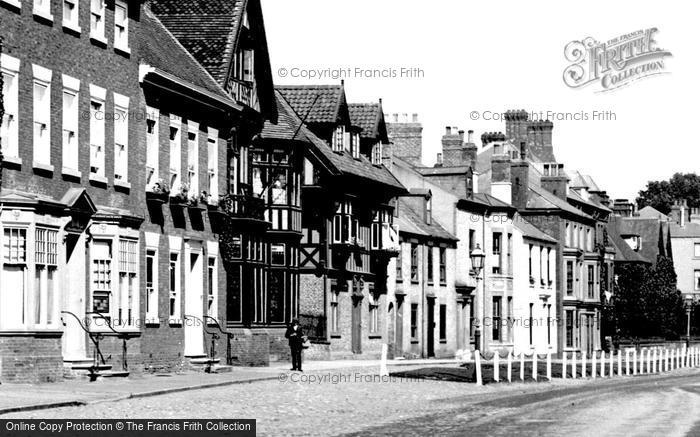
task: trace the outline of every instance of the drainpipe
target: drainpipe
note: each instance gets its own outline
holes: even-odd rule
[[[426,350],[426,313],[425,309],[426,307],[425,272],[426,268],[425,266],[426,254],[427,254],[426,250],[427,246],[425,246],[423,251],[422,258],[420,263],[421,267],[420,271],[421,273],[420,279],[421,289],[421,304],[422,308],[421,313],[422,313],[421,334],[421,358],[427,358]]]
[[[482,268],[482,272],[483,278],[482,278],[481,301],[481,306],[482,330],[480,338],[480,342],[485,346],[485,332],[484,328],[483,323],[485,316],[485,310],[486,306],[485,297],[486,264],[487,255],[486,244],[485,245],[486,237],[486,228],[485,224],[487,215],[490,212],[486,209],[482,218],[482,245],[484,252],[484,260]],[[479,344],[479,350],[483,352],[483,348]],[[493,320],[490,321],[493,323]]]

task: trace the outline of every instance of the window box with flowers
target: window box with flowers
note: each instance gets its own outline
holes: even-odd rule
[[[178,191],[174,193],[171,192],[170,199],[170,204],[176,206],[185,206],[189,204],[189,185],[185,183],[182,183]]]
[[[166,203],[170,197],[170,193],[169,184],[163,179],[158,179],[146,192],[146,197],[147,201],[151,201],[159,203]]]

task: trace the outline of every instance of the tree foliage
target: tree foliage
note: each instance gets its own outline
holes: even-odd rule
[[[681,292],[677,289],[676,276],[671,258],[660,256],[655,267],[639,264],[625,264],[616,266],[616,280],[614,288],[614,299],[608,323],[613,323],[618,336],[630,338],[639,338],[662,337],[670,339],[677,338],[684,333],[685,319],[686,315]]]
[[[640,209],[646,206],[650,206],[665,214],[669,213],[675,200],[683,199],[687,200],[689,207],[700,207],[700,176],[694,173],[676,173],[667,181],[649,181],[645,190],[641,190],[636,200],[637,205]]]

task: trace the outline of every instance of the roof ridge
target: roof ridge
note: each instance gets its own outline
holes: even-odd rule
[[[150,9],[150,6],[147,4],[143,11],[151,18],[154,19],[156,23],[160,28],[166,32],[175,43],[179,47],[180,47],[185,54],[187,56],[191,59],[204,74],[206,78],[210,79],[215,87],[225,95],[228,96],[231,101],[233,101],[229,94],[209,72],[200,63],[180,42],[158,18]]]

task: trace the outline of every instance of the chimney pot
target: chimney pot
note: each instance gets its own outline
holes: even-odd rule
[[[446,126],[446,135],[451,135],[451,128],[450,126]]]
[[[474,131],[472,130],[468,130],[468,143],[473,143],[473,137]]]
[[[444,165],[443,164],[443,154],[441,153],[437,153],[437,164],[440,166]]]
[[[419,122],[418,115],[417,113],[413,113],[412,116],[413,123],[417,123]]]
[[[464,130],[459,130],[458,132],[460,139],[462,139],[463,141],[464,137]]]

